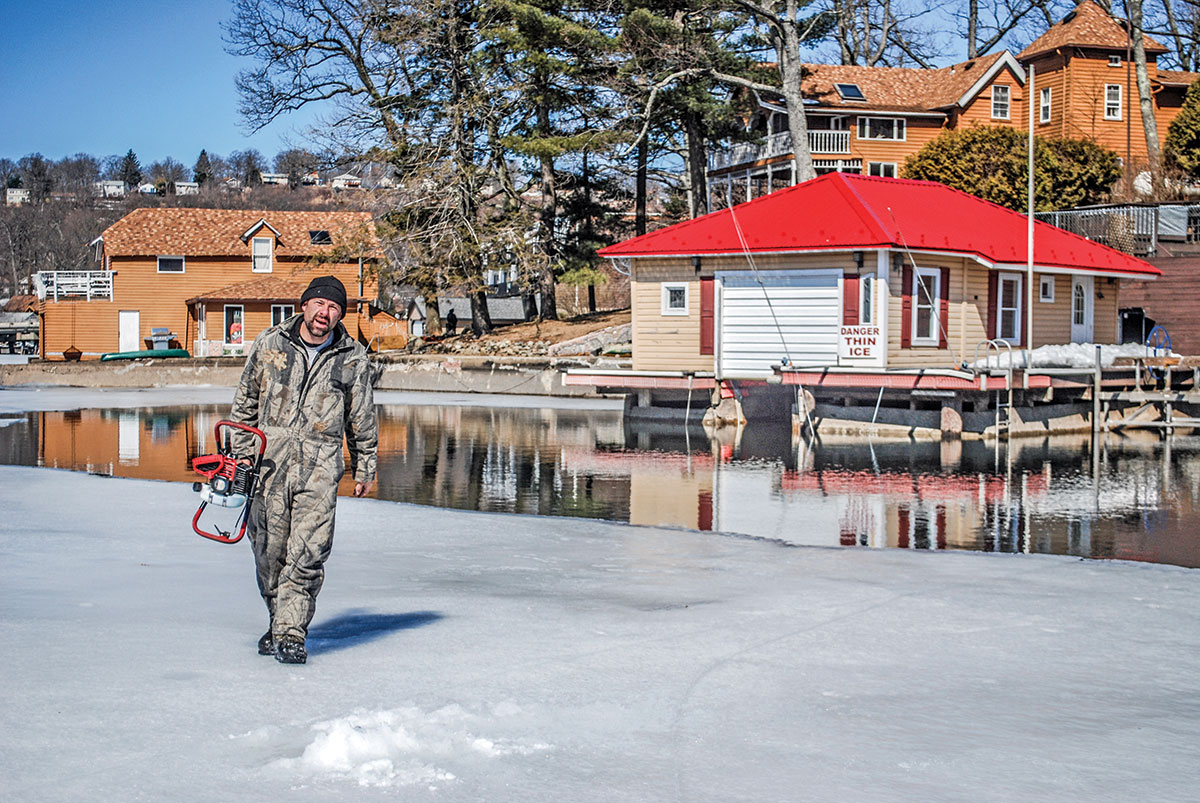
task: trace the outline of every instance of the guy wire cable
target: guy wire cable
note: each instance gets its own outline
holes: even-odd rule
[[[931,308],[931,316],[936,320],[939,334],[945,337],[947,347],[951,352],[954,359],[954,365],[961,366],[962,364],[956,351],[952,345],[947,328],[942,326],[939,304],[930,296],[928,288],[924,282],[918,279],[916,283],[921,289]],[[893,221],[903,249],[914,272],[914,276],[918,275],[916,272],[918,267],[897,220],[890,206],[886,208]],[[949,296],[949,288],[947,285],[945,292],[948,300]],[[902,288],[902,293],[906,288]]]

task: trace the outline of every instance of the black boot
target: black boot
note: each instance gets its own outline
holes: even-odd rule
[[[258,641],[258,653],[261,655],[274,655],[276,651],[275,646],[275,640],[272,631],[268,630]]]
[[[305,664],[307,659],[304,640],[293,636],[283,636],[275,642],[275,657],[280,663],[293,664]]]

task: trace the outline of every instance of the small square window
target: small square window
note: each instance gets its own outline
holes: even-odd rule
[[[896,163],[876,162],[868,162],[868,174],[871,176],[896,178],[897,167]]]
[[[687,316],[689,312],[689,285],[685,283],[663,283],[662,289],[661,314],[665,316]]]
[[[181,256],[159,256],[157,259],[157,273],[185,273],[185,258]]]
[[[1123,62],[1122,61],[1122,57],[1118,55],[1110,55],[1108,59],[1108,67],[1121,67]]]
[[[1053,276],[1040,276],[1040,285],[1039,300],[1044,303],[1053,303],[1055,299],[1055,280]]]

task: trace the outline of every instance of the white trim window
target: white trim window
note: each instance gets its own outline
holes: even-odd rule
[[[225,304],[224,309],[224,324],[223,339],[224,345],[231,347],[242,347],[244,343],[244,306]]]
[[[871,176],[897,178],[897,163],[891,162],[868,162],[868,174]]]
[[[912,305],[912,321],[911,342],[912,346],[937,346],[939,342],[939,328],[941,323],[939,319],[939,307],[941,295],[941,270],[937,268],[925,268],[917,267],[913,272],[913,285],[911,289]]]
[[[253,261],[252,272],[257,273],[268,273],[273,271],[273,255],[274,239],[269,237],[255,237],[252,241],[252,257]]]
[[[858,139],[863,140],[891,140],[902,141],[906,140],[906,121],[902,118],[865,117],[861,115],[858,119]]]
[[[1002,273],[998,275],[997,298],[997,338],[1013,345],[1019,345],[1023,342],[1021,328],[1023,293],[1023,276],[1018,273]]]
[[[157,256],[157,273],[185,273],[185,264],[186,260],[184,256]]]
[[[872,274],[865,274],[860,277],[859,295],[859,321],[860,325],[874,325],[874,296],[876,285],[876,276]]]
[[[271,316],[272,326],[278,325],[295,314],[294,311],[294,305],[286,305],[276,304],[271,306]]]
[[[1122,86],[1119,84],[1107,84],[1105,88],[1104,120],[1122,120]]]
[[[991,100],[991,117],[994,119],[1009,119],[1011,106],[1011,87],[1007,85],[997,84],[992,87]]]
[[[689,316],[689,305],[690,297],[689,284],[685,282],[664,282],[661,287],[661,315],[666,316]]]
[[[1049,87],[1040,89],[1040,108],[1039,119],[1040,123],[1049,123],[1051,118],[1052,89]]]
[[[1110,55],[1108,58],[1108,67],[1121,67],[1123,62],[1122,61],[1122,57],[1119,55]]]
[[[1042,275],[1040,278],[1040,284],[1039,301],[1043,303],[1054,303],[1055,299],[1055,277],[1052,275]]]

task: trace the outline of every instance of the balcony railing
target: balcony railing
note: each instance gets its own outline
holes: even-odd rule
[[[785,131],[767,136],[762,144],[748,143],[739,143],[727,149],[711,152],[709,156],[709,171],[716,170],[744,164],[749,164],[775,157],[792,154],[791,133]],[[849,154],[850,132],[835,130],[810,130],[807,135],[811,154]]]
[[[1161,204],[1157,205],[1111,205],[1060,211],[1037,213],[1036,218],[1091,240],[1139,257],[1153,256],[1158,252],[1159,241],[1200,242],[1200,204]]]
[[[48,299],[56,301],[69,298],[85,298],[89,300],[100,298],[111,299],[113,291],[112,282],[112,273],[108,271],[44,271],[34,275],[34,283],[39,299],[44,301]]]

